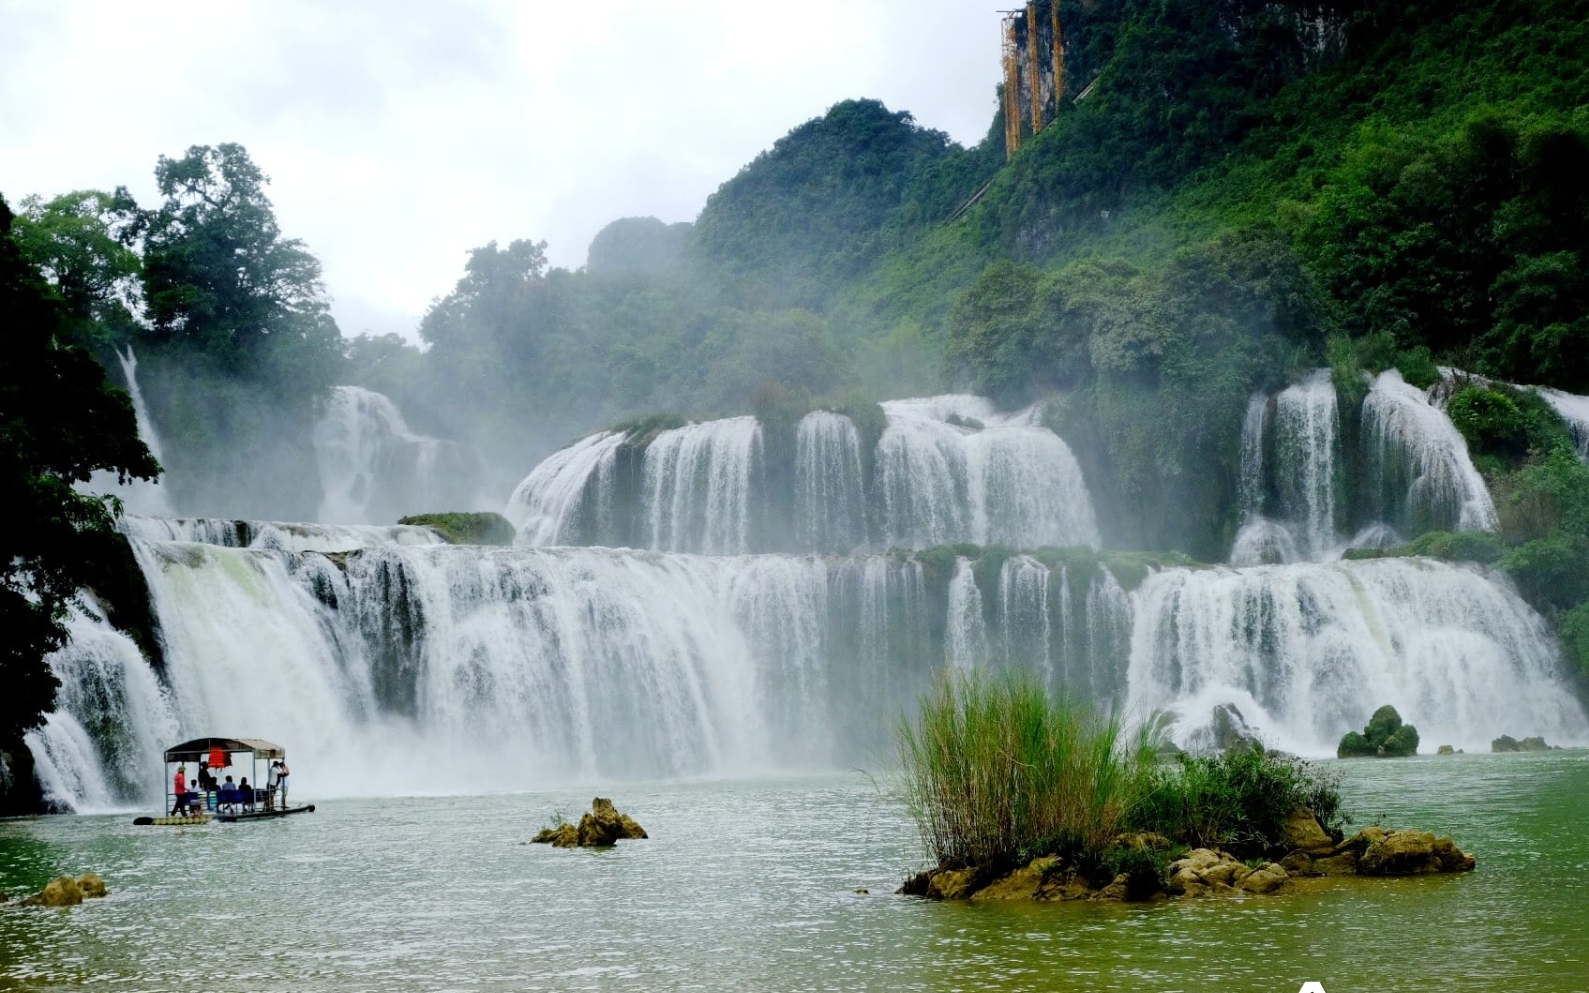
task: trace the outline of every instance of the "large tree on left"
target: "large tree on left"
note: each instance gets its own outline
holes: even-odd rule
[[[0,748],[40,722],[52,706],[58,684],[45,657],[64,642],[66,608],[95,572],[98,555],[120,509],[114,498],[87,495],[75,489],[97,471],[111,471],[123,478],[155,479],[161,469],[139,438],[129,395],[109,385],[101,367],[85,349],[61,344],[70,317],[58,294],[25,259],[12,234],[13,213],[0,197],[0,393],[0,505],[6,508],[6,526],[0,529]]]

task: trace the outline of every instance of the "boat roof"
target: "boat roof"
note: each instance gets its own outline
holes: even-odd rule
[[[164,752],[165,762],[178,762],[197,761],[207,756],[210,750],[217,748],[227,752],[250,751],[263,758],[273,759],[285,757],[285,750],[282,746],[262,739],[211,737],[203,737],[190,740],[173,746]]]

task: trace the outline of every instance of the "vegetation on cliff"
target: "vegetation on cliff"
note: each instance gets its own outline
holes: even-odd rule
[[[13,213],[0,198],[0,327],[7,329],[7,359],[0,366],[0,505],[6,506],[10,521],[0,551],[0,686],[0,751],[4,751],[51,709],[58,683],[43,658],[65,640],[65,612],[82,587],[95,585],[101,571],[99,560],[120,506],[115,499],[82,495],[74,487],[102,471],[124,479],[155,479],[161,469],[138,438],[132,405],[126,393],[107,384],[102,368],[84,348],[66,345],[72,319],[61,297],[26,259],[12,233]]]

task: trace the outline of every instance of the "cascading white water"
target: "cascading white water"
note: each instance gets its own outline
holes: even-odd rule
[[[660,433],[647,448],[644,457],[644,486],[648,525],[648,547],[668,551],[696,551],[711,554],[737,554],[749,551],[752,474],[758,471],[761,452],[761,428],[755,417],[744,416],[687,425]]]
[[[921,548],[957,542],[1000,543],[1022,546],[1099,546],[1100,540],[1093,504],[1077,461],[1064,441],[1038,423],[1036,409],[1001,417],[982,397],[951,396],[883,403],[888,422],[877,450],[884,544],[892,547]],[[962,423],[949,423],[950,415]]]
[[[1589,461],[1589,397],[1572,394],[1545,387],[1536,387],[1537,392],[1545,399],[1563,420],[1577,445],[1580,456]]]
[[[124,484],[119,481],[116,474],[102,471],[94,473],[84,490],[93,493],[110,493],[121,499],[125,511],[129,513],[168,516],[175,514],[167,488],[156,481],[133,479]],[[158,463],[166,465],[162,445],[149,414],[137,377],[137,357],[129,345],[125,351],[116,350],[125,385],[133,405],[138,435]]]
[[[429,545],[443,543],[443,539],[428,527],[407,525],[327,525],[311,523],[224,520],[205,518],[159,518],[127,515],[118,522],[118,529],[130,537],[147,541],[192,542],[235,548],[268,549],[289,552],[334,552],[398,545]]]
[[[1275,473],[1285,518],[1297,521],[1305,556],[1314,560],[1323,559],[1337,543],[1336,489],[1339,448],[1339,419],[1335,390],[1329,369],[1318,369],[1298,383],[1283,389],[1275,399]]]
[[[473,504],[473,494],[469,492],[470,468],[461,450],[452,442],[414,434],[390,399],[379,393],[353,386],[334,386],[325,409],[312,434],[324,495],[318,514],[321,522],[349,524],[386,523],[406,514],[460,509]]]
[[[1381,519],[1403,526],[1409,534],[1432,529],[1465,530],[1491,530],[1498,524],[1489,491],[1469,456],[1464,439],[1443,411],[1430,404],[1428,394],[1406,383],[1393,368],[1376,377],[1362,408],[1363,449],[1378,483],[1382,505]]]
[[[972,562],[963,556],[956,559],[954,572],[948,587],[948,617],[946,629],[946,655],[949,662],[958,669],[969,670],[979,668],[988,662],[989,649],[981,593],[975,581]]]
[[[613,474],[619,448],[629,436],[623,432],[599,432],[553,454],[535,468],[518,486],[509,498],[504,515],[518,530],[517,544],[533,547],[570,543],[581,525],[581,515],[598,515],[610,505]],[[599,523],[593,520],[587,526]]]
[[[43,726],[28,733],[25,739],[34,758],[36,773],[47,803],[79,813],[117,809],[161,779],[160,751],[175,738],[177,725],[170,701],[153,671],[130,637],[112,627],[97,604],[86,598],[82,604],[71,607],[66,622],[70,640],[47,659],[60,683],[55,710],[46,716]]]
[[[804,549],[815,552],[855,549],[866,545],[866,517],[861,434],[849,417],[827,411],[813,411],[801,419],[797,431],[796,472],[796,521]]]
[[[1139,716],[1164,708],[1180,715],[1172,734],[1187,741],[1218,704],[1234,704],[1269,744],[1305,754],[1330,754],[1344,732],[1361,728],[1374,708],[1389,703],[1418,728],[1427,747],[1443,744],[1482,750],[1498,734],[1543,734],[1554,742],[1581,740],[1586,716],[1559,674],[1557,647],[1544,621],[1504,582],[1473,568],[1411,558],[1371,561],[1233,569],[1167,570],[1151,576],[1138,594],[1130,655],[1128,706]]]

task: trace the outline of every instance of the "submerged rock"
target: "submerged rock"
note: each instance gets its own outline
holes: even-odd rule
[[[102,878],[98,873],[90,872],[78,877],[77,882],[84,898],[97,898],[104,897],[108,891]]]
[[[1355,870],[1357,874],[1371,876],[1402,876],[1472,871],[1476,863],[1472,856],[1458,849],[1450,837],[1438,837],[1431,832],[1411,830],[1395,831],[1372,825],[1340,844],[1337,855],[1351,854],[1356,856]]]
[[[610,847],[621,839],[644,839],[649,837],[644,829],[631,817],[616,810],[610,799],[598,797],[593,799],[591,811],[584,814],[577,824],[562,822],[542,830],[532,839],[532,843],[543,843],[562,848],[583,847]]]
[[[511,546],[516,536],[516,531],[511,523],[499,514],[492,512],[471,512],[467,513],[434,513],[404,517],[399,520],[399,525],[423,526],[429,528],[450,544],[475,545]]]

